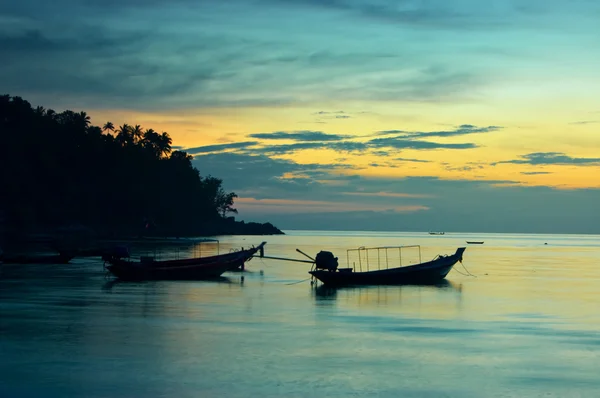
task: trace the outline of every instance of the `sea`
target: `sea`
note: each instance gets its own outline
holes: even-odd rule
[[[92,258],[75,259],[68,265],[3,265],[0,271],[0,397],[77,397],[98,398],[131,397],[480,397],[599,397],[600,389],[600,236],[460,233],[433,235],[427,233],[373,232],[287,231],[281,236],[219,236],[219,243],[156,244],[152,247],[132,247],[142,255],[152,251],[158,256],[184,257],[214,250],[224,253],[267,241],[264,256],[303,259],[322,250],[334,252],[341,267],[357,265],[350,249],[409,246],[384,262],[382,252],[359,260],[361,266],[392,266],[396,260],[407,264],[454,252],[457,247],[468,247],[462,259],[447,276],[445,283],[432,286],[380,286],[331,289],[311,284],[308,272],[311,264],[255,257],[247,263],[245,272],[228,272],[219,281],[123,283],[106,274],[101,260]],[[465,241],[484,241],[477,246]]]

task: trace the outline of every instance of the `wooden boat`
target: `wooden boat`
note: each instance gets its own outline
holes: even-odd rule
[[[315,266],[309,273],[326,285],[335,286],[370,285],[423,284],[430,284],[443,280],[457,262],[461,260],[466,247],[459,247],[453,255],[438,255],[433,260],[412,265],[401,266],[389,269],[386,262],[386,268],[382,269],[379,263],[377,270],[371,270],[368,264],[359,263],[359,267],[337,269],[337,257],[334,258],[330,252],[320,252],[315,259]],[[399,247],[361,248],[351,250],[358,250],[358,259],[375,257],[367,251],[377,252],[378,261],[382,258],[388,259],[388,251],[392,251],[415,247],[419,248],[419,258],[420,256],[420,246],[403,246]]]
[[[0,262],[3,262],[5,264],[66,264],[75,256],[63,254],[32,255],[22,254],[9,255],[2,255],[0,258]]]
[[[259,251],[262,256],[266,242],[262,242],[259,246],[230,253],[204,257],[175,260],[156,261],[151,257],[141,257],[139,261],[131,261],[122,248],[116,253],[108,254],[102,257],[109,265],[105,267],[114,275],[123,280],[198,280],[218,278],[225,272],[241,267]]]
[[[484,241],[466,241],[467,244],[484,244]]]

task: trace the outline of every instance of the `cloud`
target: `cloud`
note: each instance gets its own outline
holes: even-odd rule
[[[408,162],[425,163],[429,163],[432,162],[428,160],[416,159],[406,158],[402,158],[398,157],[400,158],[394,158],[395,161]]]
[[[224,186],[228,189],[242,192],[246,197],[263,198],[273,195],[281,195],[286,196],[295,191],[294,198],[314,199],[314,195],[326,194],[327,189],[323,188],[324,184],[321,179],[337,178],[338,172],[352,170],[357,167],[346,163],[326,164],[300,164],[289,160],[273,159],[264,155],[252,155],[227,152],[202,154],[194,157],[193,163],[200,171],[202,175],[212,174],[224,180]]]
[[[395,136],[396,139],[409,139],[422,138],[439,137],[443,138],[460,136],[495,132],[504,128],[500,126],[494,126],[480,127],[469,124],[464,124],[456,127],[452,130],[434,131],[422,132],[424,131],[416,131],[396,130],[398,129],[379,131],[370,135],[373,136],[382,137],[389,136]]]
[[[472,125],[464,124],[453,130],[445,131],[421,132],[412,132],[399,137],[397,138],[404,138],[408,139],[413,138],[440,137],[451,137],[483,133],[488,133],[497,131],[503,128],[499,126],[477,127]]]
[[[368,142],[369,146],[377,148],[386,148],[405,149],[424,150],[447,149],[470,149],[477,148],[478,145],[471,143],[438,143],[434,142],[400,138],[394,137],[388,138],[377,138]]]
[[[534,171],[530,172],[520,172],[520,174],[527,175],[539,175],[552,174],[551,172],[543,171]]]
[[[211,174],[223,179],[225,189],[235,191],[241,198],[239,218],[248,221],[271,222],[283,229],[372,230],[403,230],[426,231],[432,229],[450,231],[580,233],[600,233],[598,217],[591,217],[600,201],[600,189],[563,190],[544,187],[527,187],[514,180],[476,181],[472,180],[447,180],[436,177],[374,177],[356,175],[350,164],[302,164],[288,160],[226,152],[197,155],[193,161],[203,175]]]
[[[376,168],[379,167],[393,168],[397,168],[398,166],[398,165],[388,162],[384,162],[386,163],[370,163],[369,166],[372,167]]]
[[[51,2],[38,0],[3,1],[0,6],[0,85],[4,91],[50,107],[117,108],[152,110],[253,106],[310,105],[328,103],[337,108],[344,101],[382,101],[456,104],[460,102],[487,99],[485,89],[496,84],[510,84],[507,71],[523,66],[523,53],[534,59],[540,52],[544,55],[526,68],[551,64],[544,49],[554,36],[540,34],[534,39],[526,32],[534,28],[553,33],[566,27],[580,29],[568,55],[581,54],[575,61],[594,65],[587,40],[595,30],[593,2],[578,2],[577,6],[552,2],[544,6],[543,12],[522,12],[519,7],[506,4],[496,7],[475,7],[472,2],[447,3],[437,0],[429,2],[278,0],[233,0],[225,2],[181,0],[166,2],[162,0],[56,0]],[[500,40],[498,27],[510,29],[511,40]],[[353,114],[321,115],[341,120]],[[404,45],[397,46],[397,37],[402,37]]]
[[[342,195],[360,196],[367,197],[374,197],[397,198],[428,198],[432,197],[431,195],[419,194],[413,194],[397,192],[341,192]]]
[[[368,154],[373,155],[379,157],[386,157],[390,156],[390,151],[380,150],[373,150]]]
[[[522,155],[520,159],[509,160],[492,163],[494,165],[506,163],[515,164],[546,165],[570,165],[589,166],[600,165],[600,158],[580,158],[572,157],[560,152],[539,152]]]
[[[352,202],[333,202],[313,200],[272,199],[238,198],[236,201],[236,208],[241,211],[267,211],[271,214],[295,214],[299,213],[304,214],[328,212],[341,213],[361,211],[381,211],[401,213],[428,210],[427,207],[418,205],[395,206],[389,205],[377,205]]]
[[[349,141],[343,141],[339,142],[299,142],[291,144],[271,145],[264,145],[259,148],[253,148],[242,152],[249,154],[281,155],[285,154],[289,154],[304,150],[313,150],[318,149],[327,150],[333,150],[339,152],[348,152],[363,151],[369,149],[369,147],[366,143]]]
[[[249,137],[254,138],[272,140],[290,140],[303,142],[324,141],[337,141],[352,137],[345,135],[329,134],[319,131],[302,131],[284,132],[280,132],[262,133],[250,134]]]
[[[354,196],[359,203],[376,199],[389,203],[400,200],[409,200],[416,201],[415,205],[425,206],[427,210],[403,214],[378,211],[346,212],[333,215],[326,212],[307,214],[287,214],[283,212],[274,217],[268,211],[254,216],[258,219],[265,216],[281,228],[299,229],[353,230],[426,231],[430,229],[437,229],[455,232],[475,232],[572,233],[599,233],[598,217],[590,217],[600,200],[600,190],[580,190],[564,191],[543,187],[531,187],[504,185],[496,185],[482,181],[450,180],[441,181],[424,178],[398,179],[394,182],[390,182],[410,192],[418,188],[424,194],[429,194],[431,198],[415,199],[388,198],[376,196]],[[355,182],[350,182],[350,186],[359,186],[366,181],[362,179]],[[367,179],[367,186],[377,182]]]
[[[395,135],[403,133],[407,133],[407,131],[399,130],[387,130],[383,131],[380,131],[370,134],[370,136],[382,136]]]
[[[539,2],[515,2],[503,3],[494,7],[482,7],[471,1],[460,1],[451,3],[441,0],[424,1],[356,0],[262,0],[263,3],[275,3],[297,8],[317,8],[362,21],[356,21],[396,27],[434,31],[444,35],[449,31],[455,33],[467,33],[471,35],[489,33],[497,34],[521,26],[526,26],[540,30],[553,28],[547,24],[550,20],[554,25],[570,26],[573,20],[582,19],[586,14],[591,16],[586,22],[593,26],[594,17],[600,13],[595,2],[586,0],[572,2],[568,4],[559,1]]]
[[[468,124],[464,124],[459,126],[453,130],[443,131],[419,132],[412,132],[401,130],[393,130],[379,131],[373,134],[376,136],[383,136],[401,134],[394,138],[407,139],[419,138],[438,137],[451,137],[474,134],[495,132],[503,128],[499,126],[495,126],[479,127]]]
[[[411,103],[444,103],[462,101],[470,102],[475,100],[474,94],[477,89],[482,88],[491,83],[476,71],[467,67],[457,68],[453,65],[448,64],[443,66],[426,66],[416,67],[409,70],[385,70],[378,73],[373,73],[363,77],[359,76],[352,81],[346,81],[344,87],[330,92],[332,96],[349,100],[402,102]],[[464,90],[468,86],[473,90]]]
[[[353,116],[351,116],[344,111],[319,111],[312,114],[320,117],[317,119],[317,123],[326,123],[321,120],[324,119],[349,119]]]
[[[450,171],[472,171],[483,167],[463,166],[445,166],[444,169]]]
[[[357,136],[338,134],[331,134],[320,131],[303,130],[299,131],[280,131],[265,133],[252,133],[247,137],[271,141],[296,141],[289,144],[269,144],[264,142],[252,141],[219,145],[212,145],[188,149],[191,154],[228,150],[233,149],[239,153],[248,155],[257,154],[276,156],[295,153],[306,150],[331,150],[344,153],[369,154],[381,157],[386,157],[390,155],[390,151],[396,151],[404,149],[419,150],[435,150],[439,149],[456,150],[474,149],[479,146],[474,143],[443,143],[414,139],[418,137],[448,137],[494,131],[500,127],[491,126],[482,128],[471,125],[461,125],[456,130],[445,132],[414,132],[402,131],[404,135],[388,137],[385,135],[394,134],[401,130],[393,130],[375,133],[375,135],[384,137],[363,141],[364,137],[370,137],[374,135]],[[397,161],[426,163],[426,160],[396,158]],[[391,163],[387,162],[387,167],[396,167]],[[378,163],[371,166],[377,167],[382,165]]]
[[[231,149],[239,149],[251,147],[256,145],[259,143],[256,141],[244,141],[246,142],[241,142],[222,144],[209,145],[200,147],[186,148],[185,151],[186,152],[193,155],[198,154],[212,152],[219,152]]]
[[[467,81],[476,82],[478,73],[463,66],[447,66],[444,70],[422,66],[411,54],[390,50],[389,43],[378,42],[367,47],[357,47],[371,31],[370,26],[356,26],[355,38],[332,33],[328,27],[333,16],[308,11],[302,15],[317,25],[310,34],[326,45],[315,47],[315,41],[307,37],[304,24],[289,21],[299,15],[286,7],[271,4],[268,9],[277,17],[266,17],[266,13],[258,13],[251,2],[239,1],[223,4],[208,2],[201,6],[185,0],[179,0],[170,6],[161,1],[139,2],[130,1],[99,3],[58,0],[52,6],[31,0],[24,0],[15,5],[3,5],[0,10],[12,14],[9,31],[0,30],[0,57],[10,61],[0,64],[0,84],[9,94],[27,96],[30,100],[54,107],[80,107],[167,110],[182,107],[220,107],[302,105],[324,100],[427,100],[449,99],[459,92],[468,93]],[[351,114],[321,115],[339,120],[350,118]],[[353,22],[337,19],[338,32]],[[413,65],[398,66],[401,59],[411,59]],[[287,31],[286,35],[272,35],[273,31]],[[52,9],[62,9],[60,14],[53,13]],[[162,29],[153,29],[158,23]]]
[[[328,144],[321,142],[301,142],[292,144],[272,145],[266,145],[260,148],[250,150],[245,153],[258,153],[268,155],[278,155],[289,154],[297,152],[302,150],[317,149],[322,149],[327,148]]]
[[[377,138],[366,141],[360,141],[361,135],[353,139],[351,135],[329,134],[319,131],[296,131],[290,132],[280,131],[268,133],[253,133],[248,137],[266,140],[289,140],[296,141],[295,143],[274,145],[263,143],[252,142],[240,143],[238,147],[231,143],[229,147],[213,146],[194,148],[196,150],[211,151],[227,149],[239,149],[239,153],[252,154],[277,155],[290,154],[306,150],[332,150],[347,153],[364,153],[370,151],[377,156],[390,156],[387,149],[398,150],[402,149],[423,150],[452,149],[459,150],[478,148],[475,143],[443,143],[413,139],[421,134],[429,133],[413,133],[400,137],[393,137]],[[461,134],[453,132],[453,135],[470,134],[476,131],[491,131],[490,128],[478,128],[470,125],[468,129],[461,125]],[[442,132],[434,132],[430,136],[439,136]],[[414,162],[419,160],[410,159]]]
[[[317,111],[319,112],[315,112],[314,115],[336,115],[345,114],[345,112],[343,111]]]
[[[592,120],[588,121],[582,121],[572,122],[568,124],[575,125],[584,125],[600,123],[600,122],[595,120]]]
[[[57,94],[79,98],[76,105],[83,106],[91,104],[112,108],[120,105],[131,104],[135,101],[145,102],[151,97],[159,98],[185,94],[220,76],[218,68],[207,65],[199,65],[192,71],[182,64],[170,65],[167,58],[139,56],[140,48],[151,46],[153,35],[143,31],[110,31],[101,28],[97,29],[90,26],[80,26],[59,37],[48,29],[0,35],[0,57],[11,61],[0,64],[0,84],[10,93],[50,102],[47,106],[55,106]],[[99,104],[110,97],[110,103]]]
[[[386,23],[394,25],[404,25],[422,27],[431,27],[436,29],[444,29],[461,30],[479,28],[491,29],[495,27],[508,26],[509,24],[499,16],[489,15],[485,18],[485,22],[481,20],[481,10],[468,7],[450,7],[444,2],[423,3],[415,2],[391,2],[381,1],[377,2],[361,0],[356,1],[340,0],[293,0],[289,1],[277,0],[266,0],[267,3],[285,4],[291,6],[298,6],[315,7],[344,13],[348,15],[373,21],[377,23]],[[473,17],[477,14],[478,18]]]

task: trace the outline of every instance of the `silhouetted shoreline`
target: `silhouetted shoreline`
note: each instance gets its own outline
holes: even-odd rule
[[[261,235],[284,234],[272,224],[248,223],[234,220],[229,214],[237,214],[234,204],[237,194],[223,190],[222,180],[210,175],[204,175],[192,165],[193,156],[179,150],[172,150],[172,141],[168,133],[126,124],[116,127],[109,121],[101,127],[91,125],[89,116],[84,112],[65,111],[60,113],[39,106],[35,108],[22,98],[3,95],[0,99],[0,139],[4,148],[0,154],[0,183],[4,191],[0,198],[0,247],[7,251],[30,240],[32,235],[44,235],[56,241],[70,229],[72,235],[93,236],[97,239],[147,236],[154,237],[190,237],[224,235]]]

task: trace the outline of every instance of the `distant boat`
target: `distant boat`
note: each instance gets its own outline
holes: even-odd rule
[[[467,244],[484,244],[484,241],[466,241]]]
[[[446,233],[444,232],[429,232],[430,235],[443,235]]]
[[[433,260],[417,264],[384,269],[369,270],[367,265],[360,265],[359,272],[355,268],[337,268],[337,259],[331,252],[320,252],[315,259],[315,266],[309,273],[326,285],[335,286],[378,285],[392,285],[422,283],[427,284],[435,283],[443,280],[457,262],[462,261],[462,257],[466,248],[460,246],[453,255],[438,255]],[[360,248],[351,250],[367,251],[372,250],[378,253],[382,250],[390,249],[395,250],[410,247],[419,247],[420,253],[420,246],[404,246],[402,247]],[[364,258],[369,259],[368,252]],[[368,269],[362,272],[363,267]]]
[[[155,261],[153,257],[141,257],[139,261],[131,261],[125,252],[104,255],[103,259],[110,264],[105,268],[121,280],[198,280],[218,278],[225,272],[234,270],[241,267],[258,252],[263,253],[266,242],[262,242],[259,246],[244,250],[213,256],[175,260]]]

